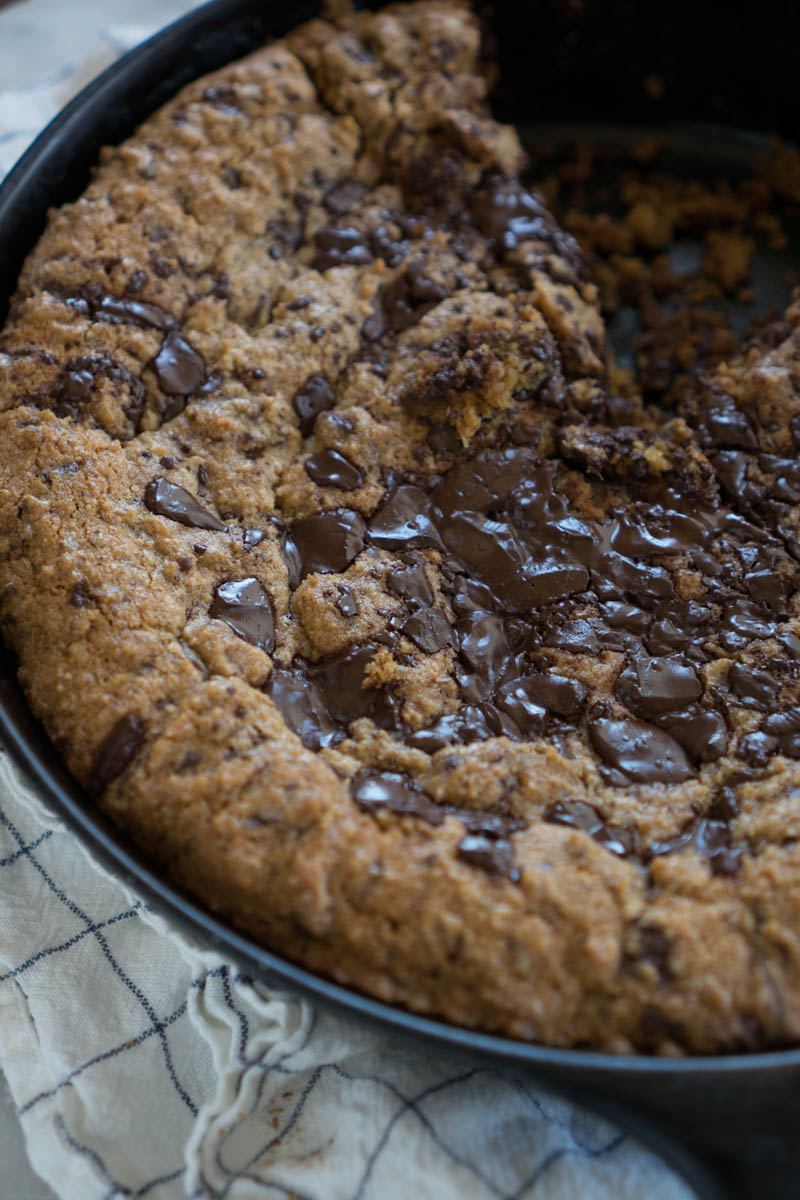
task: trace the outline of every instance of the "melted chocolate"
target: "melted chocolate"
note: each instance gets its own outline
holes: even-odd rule
[[[581,801],[565,801],[552,803],[545,811],[543,820],[585,832],[606,849],[622,858],[633,854],[635,847],[635,838],[630,830],[607,823],[593,806]]]
[[[308,678],[315,684],[324,700],[330,717],[343,728],[360,717],[371,717],[377,725],[392,728],[397,724],[391,697],[383,689],[367,686],[366,670],[378,648],[377,644],[367,643],[348,650],[322,664],[307,667]]]
[[[145,385],[127,369],[107,355],[90,356],[78,356],[67,361],[57,384],[55,411],[57,415],[76,418],[79,414],[80,406],[90,399],[98,380],[105,378],[113,385],[123,385],[130,398],[121,408],[135,429],[141,416],[147,395]]]
[[[650,718],[685,708],[699,698],[702,692],[702,685],[692,665],[678,656],[670,657],[634,658],[620,675],[617,682],[617,694],[631,711],[644,718]]]
[[[335,404],[335,396],[329,380],[325,375],[317,374],[309,376],[302,388],[293,396],[293,407],[300,421],[300,430],[303,437],[309,436],[313,430],[317,417],[323,412],[332,409]]]
[[[337,609],[343,617],[350,618],[356,617],[359,613],[358,605],[355,598],[350,590],[346,586],[339,587],[339,593],[335,605]]]
[[[298,736],[305,747],[315,751],[343,740],[344,732],[333,721],[328,712],[325,699],[319,688],[307,680],[304,675],[295,671],[274,670],[264,690],[277,707],[288,727]]]
[[[165,331],[174,329],[177,325],[175,318],[157,305],[128,297],[115,297],[105,292],[99,284],[91,284],[80,287],[74,295],[65,295],[61,297],[65,303],[88,312],[93,319],[112,324],[131,324],[144,328],[150,327]]]
[[[172,331],[166,335],[159,352],[153,362],[154,369],[160,386],[164,392],[171,396],[186,397],[198,389],[205,380],[205,362],[201,355],[178,332]],[[169,415],[178,415],[171,411]]]
[[[94,795],[100,796],[112,781],[120,775],[130,763],[138,752],[144,740],[146,729],[143,720],[135,713],[128,713],[118,719],[104,738],[95,756],[88,785]]]
[[[363,327],[363,335],[367,341],[375,341],[388,334],[401,332],[416,323],[429,311],[449,294],[448,289],[425,275],[423,262],[413,262],[380,291],[377,306]],[[392,248],[382,247],[382,257],[393,262]]]
[[[770,714],[762,722],[761,731],[777,741],[779,751],[788,757],[800,760],[800,707],[791,707],[782,712]]]
[[[358,205],[365,195],[367,190],[365,185],[358,180],[351,178],[345,178],[334,183],[325,193],[323,197],[324,207],[335,216],[345,215]]]
[[[334,267],[366,265],[373,260],[373,256],[368,235],[353,227],[336,228],[332,226],[326,226],[317,232],[314,239],[315,251],[311,266],[317,270],[324,271]]]
[[[517,883],[521,874],[514,864],[514,849],[512,843],[503,839],[496,840],[480,835],[467,835],[459,843],[456,850],[457,857],[470,865],[478,868],[493,876],[501,877]]]
[[[431,546],[440,548],[441,540],[433,523],[430,502],[422,489],[412,485],[402,485],[393,491],[369,523],[368,530],[370,543],[380,548],[391,550]]]
[[[554,224],[536,194],[529,191],[516,179],[506,179],[498,175],[489,175],[472,197],[471,206],[472,217],[480,231],[488,238],[498,256],[514,250],[522,242],[531,239],[544,241],[577,271],[581,270],[582,258],[577,243]]]
[[[326,448],[309,457],[305,464],[306,473],[313,482],[322,487],[333,487],[345,490],[356,490],[363,484],[363,473],[341,453],[333,449]]]
[[[734,664],[729,671],[729,682],[732,690],[743,705],[764,710],[774,706],[777,693],[780,687],[780,680],[770,673],[765,671],[746,667],[740,664]]]
[[[731,876],[737,873],[743,857],[743,848],[732,846],[732,834],[727,822],[711,819],[707,817],[698,817],[687,824],[679,834],[672,838],[654,844],[649,848],[648,857],[652,858],[692,848],[700,855],[708,859],[713,873],[724,876]]]
[[[274,618],[269,598],[258,580],[252,577],[242,580],[233,580],[222,583],[215,590],[209,615],[226,623],[239,637],[269,654],[274,649]]]
[[[408,637],[422,650],[427,653],[434,653],[444,648],[450,641],[451,632],[450,625],[442,614],[434,610],[428,609],[413,613],[402,627],[402,632]]]
[[[388,591],[410,603],[425,606],[432,604],[434,599],[433,593],[427,581],[422,565],[417,563],[389,573],[386,579]]]
[[[474,811],[436,804],[425,794],[411,777],[405,774],[373,771],[365,768],[359,771],[351,782],[351,793],[359,808],[367,812],[387,809],[397,814],[416,817],[434,826],[441,825],[447,816],[454,817],[464,824],[468,833],[458,844],[456,852],[458,858],[492,875],[501,876],[517,883],[520,873],[514,866],[514,849],[509,837],[527,825],[521,818],[504,814]]]
[[[342,573],[361,551],[364,545],[364,521],[358,514],[348,509],[336,509],[312,515],[294,522],[284,544],[284,551],[293,577],[295,586],[310,573],[321,572]]]
[[[522,444],[486,450],[461,460],[455,447],[447,456],[455,464],[442,474],[391,480],[382,504],[366,523],[351,509],[335,509],[293,523],[284,546],[293,587],[310,571],[343,572],[362,549],[372,547],[397,558],[385,577],[387,589],[406,609],[387,618],[385,631],[370,643],[354,645],[332,660],[275,673],[268,690],[307,745],[331,745],[345,737],[353,721],[366,716],[412,747],[432,754],[454,745],[502,737],[519,740],[547,737],[569,754],[568,729],[583,730],[598,757],[601,775],[611,785],[680,784],[694,777],[697,766],[720,758],[728,745],[727,707],[738,704],[766,709],[761,729],[740,739],[738,752],[747,762],[763,764],[773,752],[800,757],[800,711],[772,712],[786,667],[777,672],[735,664],[725,685],[704,686],[703,664],[759,639],[781,635],[798,570],[779,541],[710,498],[683,498],[680,487],[645,479],[641,497],[599,519],[578,515],[567,494],[576,477]],[[411,731],[402,721],[393,687],[365,687],[370,662],[383,644],[405,662],[410,642],[424,653],[450,652],[462,705],[428,727]],[[512,870],[501,829],[476,825],[477,817],[436,805],[406,776],[361,771],[356,786],[361,807],[386,808],[438,821],[449,813],[466,822],[469,835],[458,856],[483,870]],[[645,859],[691,847],[707,858],[718,875],[737,870],[741,853],[732,843],[728,812],[716,804],[678,835],[643,852]],[[571,800],[549,808],[545,819],[583,830],[613,854],[637,856],[634,833],[605,821],[592,806]],[[584,674],[587,660],[612,651],[621,658],[613,697],[587,708],[587,688],[577,679],[549,670],[549,646],[577,655],[576,674]],[[671,555],[706,580],[701,599],[684,599],[675,588]],[[431,562],[441,581],[435,594],[419,551],[436,550]],[[326,466],[326,485],[353,464]],[[785,644],[792,663],[800,660],[800,639]],[[339,612],[350,614],[347,588],[339,587]]]
[[[362,810],[370,812],[385,808],[399,814],[406,814],[418,817],[433,825],[441,825],[447,812],[432,801],[418,789],[409,776],[384,772],[379,773],[364,769],[356,774],[351,783],[351,791],[354,799]]]
[[[163,477],[159,477],[148,483],[144,497],[146,506],[152,512],[189,527],[220,531],[225,531],[225,527],[216,516],[203,507],[195,496],[180,486],[170,482]]]
[[[691,778],[694,773],[682,749],[675,739],[664,732],[645,723],[628,719],[599,719],[589,723],[588,730],[592,745],[603,761],[636,783],[676,783]]]
[[[537,701],[535,688],[531,691],[529,678],[511,680],[497,688],[496,701],[500,709],[509,716],[523,737],[530,738],[545,734],[548,722],[548,713],[546,708]]]

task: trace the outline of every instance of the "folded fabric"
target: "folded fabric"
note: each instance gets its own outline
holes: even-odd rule
[[[316,1200],[404,1200],[411,1196],[443,1200],[525,1197],[684,1199],[691,1194],[680,1179],[627,1136],[538,1089],[530,1079],[504,1077],[489,1068],[421,1050],[242,976],[236,967],[187,940],[93,861],[78,839],[45,809],[5,752],[0,752],[0,1059],[18,1108],[33,1166],[60,1196],[85,1200],[111,1196],[202,1197],[298,1196]]]

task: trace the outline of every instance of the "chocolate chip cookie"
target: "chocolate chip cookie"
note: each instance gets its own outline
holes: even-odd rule
[[[103,160],[84,196],[54,213],[24,268],[0,345],[0,621],[31,707],[95,801],[184,888],[259,940],[316,971],[414,1010],[548,1044],[676,1054],[764,1047],[800,1039],[800,660],[798,528],[800,517],[800,308],[733,359],[695,377],[675,413],[615,398],[596,290],[577,245],[521,176],[526,164],[515,131],[492,120],[479,23],[460,2],[429,1],[314,21],[183,91]]]

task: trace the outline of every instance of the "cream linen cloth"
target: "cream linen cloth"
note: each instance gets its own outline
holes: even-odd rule
[[[91,858],[76,838],[44,806],[0,747],[0,1060],[16,1104],[33,1167],[64,1200],[293,1197],[303,1200],[564,1200],[686,1200],[692,1194],[680,1178],[629,1137],[536,1088],[529,1079],[504,1079],[481,1063],[472,1067],[438,1052],[411,1050],[403,1043],[242,976],[235,966],[189,942]],[[0,175],[9,168],[36,132],[90,76],[161,23],[191,7],[183,2],[26,0],[0,10]],[[150,28],[125,24],[131,17],[154,20]]]

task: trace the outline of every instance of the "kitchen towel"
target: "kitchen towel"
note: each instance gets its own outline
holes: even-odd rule
[[[64,1200],[105,1200],[126,1196],[156,1200],[288,1197],[306,1200],[622,1200],[687,1200],[691,1193],[682,1181],[635,1141],[561,1100],[550,1097],[524,1077],[503,1077],[488,1067],[420,1049],[245,977],[232,965],[179,934],[91,858],[78,839],[47,811],[4,750],[0,754],[0,1059],[18,1108],[33,1166]]]
[[[234,965],[190,942],[95,862],[74,835],[51,813],[0,747],[0,1060],[18,1110],[32,1165],[60,1198],[78,1200],[282,1197],[315,1200],[622,1200],[686,1200],[692,1194],[680,1178],[634,1140],[582,1111],[537,1089],[528,1077],[503,1077],[483,1064],[471,1065],[431,1049],[424,1051],[243,976]],[[152,30],[125,24],[132,6],[125,0],[69,5],[57,0],[23,0],[0,11],[0,102],[0,174],[9,167],[42,125],[90,75]],[[187,3],[140,0],[136,12],[167,18],[191,7]]]

